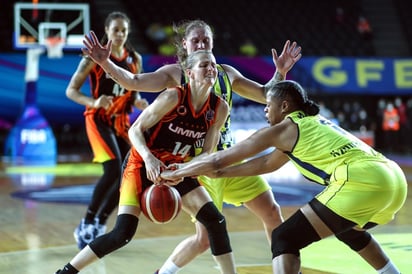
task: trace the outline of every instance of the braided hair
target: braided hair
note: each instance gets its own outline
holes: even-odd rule
[[[288,80],[284,80],[278,82],[272,86],[268,92],[269,96],[279,98],[282,100],[287,100],[294,104],[297,109],[302,110],[306,115],[313,116],[318,114],[320,110],[319,105],[315,102],[309,99],[306,92],[301,85],[294,81]]]

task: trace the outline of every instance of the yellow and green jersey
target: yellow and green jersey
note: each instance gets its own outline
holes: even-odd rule
[[[384,156],[376,151],[361,140],[325,118],[319,115],[313,116],[307,116],[301,111],[296,111],[285,116],[294,122],[298,127],[298,138],[296,143],[291,152],[286,152],[288,156],[302,174],[307,178],[312,181],[325,185],[329,185],[329,178],[337,166],[354,162],[358,160],[377,159],[384,159]]]

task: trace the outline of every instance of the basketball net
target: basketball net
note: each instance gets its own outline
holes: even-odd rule
[[[47,49],[47,54],[48,58],[54,59],[57,58],[62,58],[63,56],[63,49],[65,42],[63,38],[57,37],[49,37],[45,39],[45,45]]]

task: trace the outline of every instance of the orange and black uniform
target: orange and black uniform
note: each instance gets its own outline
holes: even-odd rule
[[[128,119],[128,114],[131,110],[134,99],[134,92],[126,90],[111,79],[100,66],[96,64],[92,69],[90,73],[90,80],[92,97],[96,99],[103,95],[114,96],[113,105],[108,111],[102,108],[97,109],[87,107],[84,114],[86,118],[86,129],[94,155],[94,161],[100,163],[117,158],[117,145],[113,144],[112,133],[124,138],[118,138],[120,148],[120,152],[124,157],[129,148],[128,141],[122,140],[127,138],[127,121],[123,128],[116,128],[117,121]],[[125,50],[123,55],[120,59],[110,55],[110,58],[116,65],[128,70],[133,73],[137,73],[138,69],[133,58],[133,54]]]
[[[178,89],[180,101],[177,105],[155,125],[144,133],[146,142],[154,156],[160,160],[166,165],[174,163],[182,163],[188,161],[195,156],[195,149],[203,146],[204,138],[210,126],[215,122],[216,110],[223,99],[211,92],[208,99],[200,111],[196,114],[191,103],[189,84],[186,84]],[[146,172],[144,169],[144,161],[136,150],[132,148],[124,164],[124,170],[121,189],[120,200],[120,205],[131,205],[135,206],[139,205],[139,199],[140,195],[145,188],[153,183],[146,178]],[[180,183],[175,187],[182,196],[199,185],[196,179],[186,178],[184,182]]]
[[[145,132],[145,142],[155,156],[166,164],[181,163],[189,160],[195,156],[195,148],[202,145],[205,136],[209,128],[216,121],[216,110],[223,101],[222,99],[213,93],[210,94],[202,109],[197,113],[193,109],[190,96],[190,88],[188,84],[176,89],[180,99],[176,106],[156,124]],[[136,149],[132,147],[124,162],[124,169],[120,191],[120,206],[139,206],[141,195],[145,188],[154,183],[147,179],[144,161]],[[88,245],[99,258],[129,243],[137,229],[139,219],[131,214],[124,213],[118,215],[115,226],[112,231],[97,238]],[[231,248],[224,217],[211,201],[203,205],[196,215],[196,219],[207,227],[212,254],[216,256],[231,252]],[[196,178],[187,177],[175,187],[182,196],[201,186]]]
[[[87,107],[84,113],[85,117],[86,129],[88,137],[94,155],[93,162],[103,163],[103,174],[97,183],[93,193],[86,217],[86,222],[92,222],[95,215],[99,217],[100,221],[104,223],[106,219],[116,207],[118,203],[122,162],[130,148],[130,146],[127,136],[127,130],[129,126],[129,114],[134,101],[134,92],[126,90],[111,79],[104,71],[101,67],[96,64],[92,69],[89,76],[91,85],[91,90],[92,96],[96,99],[103,95],[113,96],[114,98],[112,107],[108,110],[101,108],[95,109]],[[133,73],[137,73],[140,69],[137,67],[135,53],[124,49],[124,54],[120,59],[110,55],[110,59],[117,65],[128,70]]]

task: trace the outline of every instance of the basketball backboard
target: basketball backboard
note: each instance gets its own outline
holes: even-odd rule
[[[26,49],[35,48],[41,46],[46,47],[48,43],[56,43],[56,39],[63,43],[63,49],[77,49],[81,48],[84,35],[88,33],[90,29],[90,23],[89,4],[71,3],[16,3],[14,7],[14,27],[13,44],[15,49]]]

